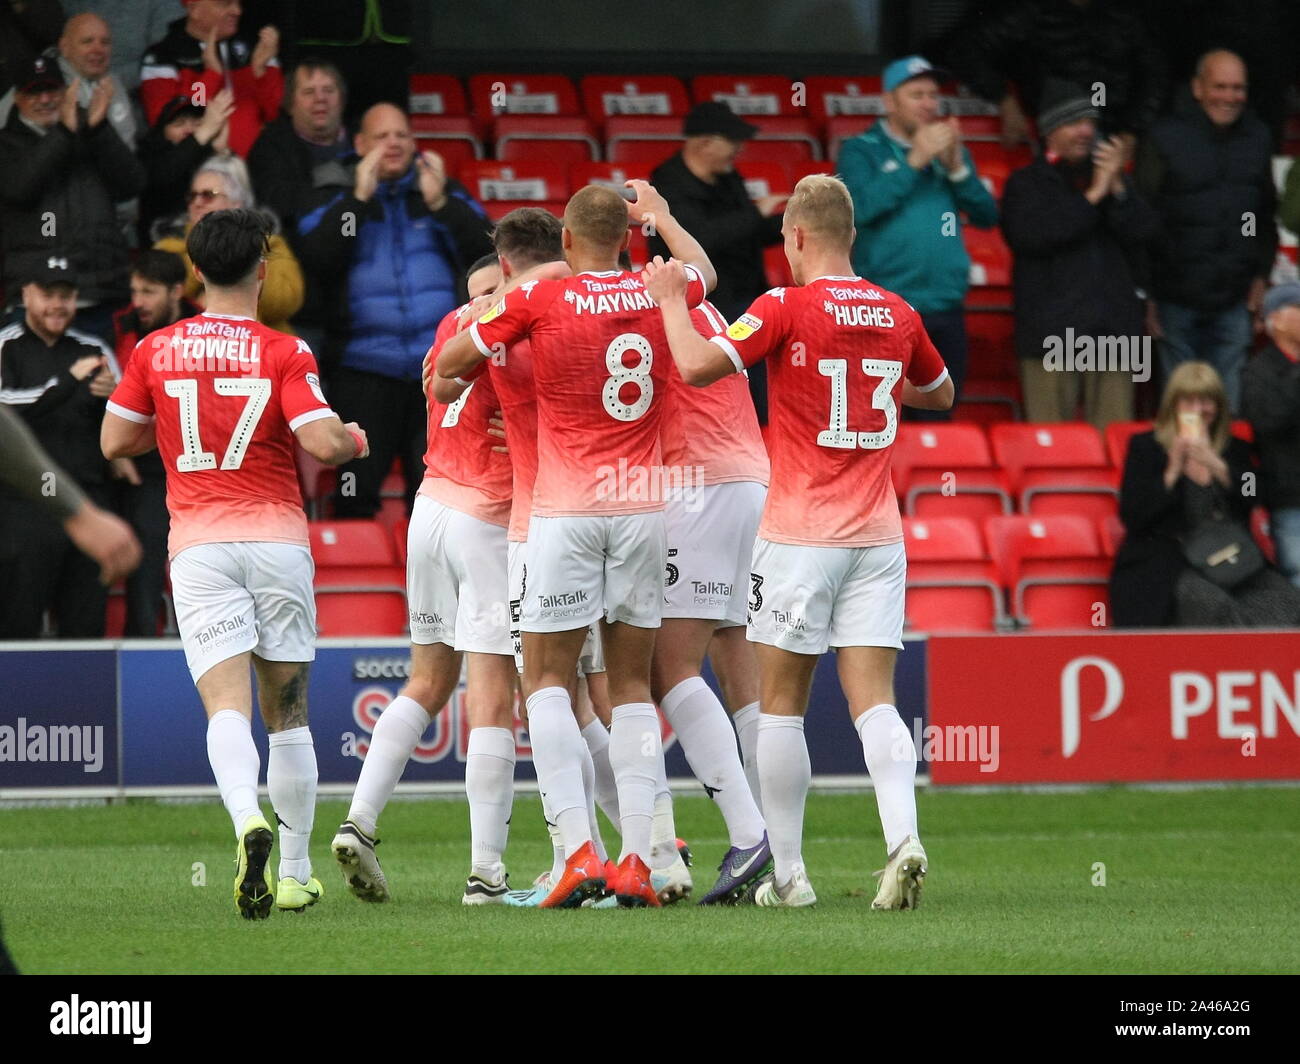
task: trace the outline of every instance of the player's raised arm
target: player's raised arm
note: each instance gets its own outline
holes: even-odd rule
[[[645,180],[629,180],[625,184],[636,192],[638,198],[628,204],[629,215],[633,221],[644,224],[649,223],[666,244],[673,258],[693,267],[699,272],[704,283],[705,294],[713,291],[717,283],[716,272],[701,244],[674,219],[666,199]]]
[[[684,381],[690,385],[701,387],[737,371],[737,367],[722,348],[708,341],[695,330],[686,301],[688,281],[683,265],[675,259],[665,262],[658,256],[647,266],[644,274],[647,292],[660,308],[671,352]]]

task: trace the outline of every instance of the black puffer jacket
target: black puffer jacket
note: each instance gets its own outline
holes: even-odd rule
[[[142,166],[106,120],[88,130],[83,111],[77,134],[58,123],[42,137],[22,121],[15,107],[0,135],[0,223],[5,299],[12,301],[33,260],[57,253],[68,258],[78,281],[79,297],[91,303],[124,301],[128,291],[128,250],[116,217],[114,204],[137,196],[145,180]]]
[[[990,18],[982,3],[975,14],[947,39],[943,54],[956,73],[974,92],[996,103],[1007,93],[1009,80],[1018,87],[1025,113],[1036,117],[1043,83],[1048,76],[1075,82],[1091,94],[1094,83],[1103,83],[1106,94],[1100,125],[1108,132],[1142,132],[1153,122],[1163,103],[1167,81],[1165,60],[1146,33],[1141,17],[1128,0],[1093,0],[1084,7],[1067,0],[1018,0]]]
[[[1155,298],[1207,310],[1220,310],[1243,301],[1253,280],[1270,276],[1277,246],[1275,215],[1276,193],[1271,170],[1271,138],[1264,124],[1247,109],[1231,126],[1216,127],[1189,94],[1175,113],[1159,119],[1139,147],[1137,185],[1159,214],[1159,229],[1151,248],[1151,287]]]
[[[1271,510],[1300,507],[1300,363],[1293,361],[1274,345],[1270,345],[1247,361],[1242,374],[1242,415],[1251,423],[1260,460],[1261,493],[1265,504]]]

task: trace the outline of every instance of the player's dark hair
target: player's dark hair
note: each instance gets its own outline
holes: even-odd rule
[[[346,82],[340,70],[334,63],[316,56],[308,56],[300,59],[285,79],[282,101],[282,108],[285,113],[289,112],[296,89],[299,72],[310,74],[316,72],[324,72],[333,79],[340,93],[341,102],[346,105],[348,92]]]
[[[522,207],[511,211],[499,221],[493,235],[493,242],[498,252],[523,266],[529,266],[561,260],[563,256],[562,239],[562,223],[554,214],[542,208]]]
[[[480,270],[491,267],[499,267],[499,256],[494,252],[483,256],[477,260],[466,270],[466,278]]]
[[[140,277],[144,281],[170,288],[176,285],[183,285],[186,280],[186,269],[183,259],[176,253],[154,249],[150,249],[141,253],[131,270],[132,275]]]
[[[262,258],[269,254],[269,237],[272,231],[271,222],[264,213],[253,209],[239,208],[211,212],[193,226],[186,240],[186,248],[191,260],[210,284],[227,287],[248,281]]]

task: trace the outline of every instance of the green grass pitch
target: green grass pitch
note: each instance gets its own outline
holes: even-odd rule
[[[873,913],[874,870],[883,864],[874,798],[870,794],[809,796],[804,854],[820,902],[814,910],[701,909],[685,903],[663,911],[528,911],[460,906],[468,850],[468,814],[463,801],[395,801],[384,815],[379,853],[395,895],[390,905],[367,906],[347,894],[327,847],[346,805],[325,800],[318,811],[312,855],[327,895],[313,910],[246,924],[232,909],[233,837],[220,805],[135,802],[105,807],[0,809],[0,919],[18,967],[30,973],[726,973],[1039,972],[1184,973],[1293,972],[1299,969],[1300,788],[1235,787],[1180,791],[1110,788],[1068,793],[922,791],[918,807],[932,867],[921,909],[908,913]],[[696,891],[709,887],[725,844],[719,815],[704,798],[684,797],[677,802],[677,828],[694,848]],[[516,801],[509,861],[520,887],[550,862],[537,798]],[[206,886],[194,886],[196,861],[206,869]]]

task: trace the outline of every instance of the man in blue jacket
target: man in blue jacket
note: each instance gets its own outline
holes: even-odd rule
[[[334,509],[338,517],[371,517],[379,509],[381,484],[396,455],[403,460],[408,510],[421,481],[426,440],[426,404],[420,381],[422,361],[442,317],[464,300],[464,267],[492,250],[489,221],[461,186],[447,178],[441,159],[433,151],[417,154],[406,114],[392,104],[378,104],[367,111],[354,141],[356,157],[316,170],[317,204],[298,221],[300,255],[313,281],[338,294],[327,362],[338,361],[329,378],[331,404],[342,416],[374,425],[369,457],[343,466]]]
[[[975,172],[971,158],[960,142],[956,118],[940,119],[939,73],[921,56],[910,56],[889,64],[882,75],[886,116],[862,134],[843,143],[837,167],[853,198],[857,235],[851,252],[855,273],[901,295],[921,314],[923,323],[952,376],[959,401],[967,363],[967,340],[962,305],[969,283],[970,260],[961,238],[961,213],[977,228],[990,228],[997,223],[997,205]],[[911,416],[948,420],[948,411],[908,411]]]

